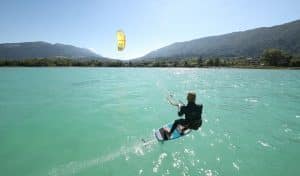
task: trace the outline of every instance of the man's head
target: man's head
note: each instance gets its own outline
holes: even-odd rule
[[[187,97],[187,101],[190,103],[195,103],[196,97],[196,93],[194,92],[188,92]]]

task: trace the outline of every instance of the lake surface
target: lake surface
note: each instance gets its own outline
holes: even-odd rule
[[[299,174],[300,152],[300,71],[294,70],[219,69],[154,68],[71,68],[0,68],[0,167],[1,175],[18,176],[38,176],[45,175],[52,176],[75,175],[89,176],[100,175],[122,176],[143,175],[208,175],[240,175],[245,176],[262,175],[283,176]],[[197,102],[202,103],[204,107],[203,116],[204,122],[201,130],[194,131],[185,137],[161,144],[153,140],[153,130],[177,118],[177,109],[167,103],[165,98],[170,92],[177,99],[185,100],[186,94],[190,90],[197,92]],[[141,141],[142,138],[151,141],[145,147]]]

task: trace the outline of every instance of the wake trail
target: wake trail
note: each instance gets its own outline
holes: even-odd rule
[[[48,172],[48,176],[61,176],[74,175],[80,172],[89,168],[100,166],[107,162],[112,161],[118,158],[125,157],[125,160],[129,160],[130,156],[129,155],[133,154],[136,156],[141,156],[145,155],[146,152],[150,152],[155,144],[157,144],[157,140],[152,138],[147,140],[142,139],[142,141],[137,141],[133,144],[127,145],[122,146],[119,150],[115,151],[103,156],[96,157],[91,159],[80,161],[71,161],[67,163],[53,168]]]

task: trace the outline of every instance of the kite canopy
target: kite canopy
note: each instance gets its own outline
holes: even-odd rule
[[[120,51],[124,50],[126,43],[126,38],[125,34],[122,30],[118,30],[117,33],[117,43],[118,51]]]

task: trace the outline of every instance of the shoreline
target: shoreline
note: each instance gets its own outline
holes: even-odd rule
[[[300,70],[300,67],[285,67],[267,66],[222,66],[216,67],[218,66],[213,66],[207,67],[209,66],[201,67],[151,67],[133,66],[118,66],[120,67],[112,66],[0,66],[0,70],[2,68],[184,68],[199,69],[203,68],[208,69],[222,69],[226,68],[231,69],[258,69],[277,70]]]

